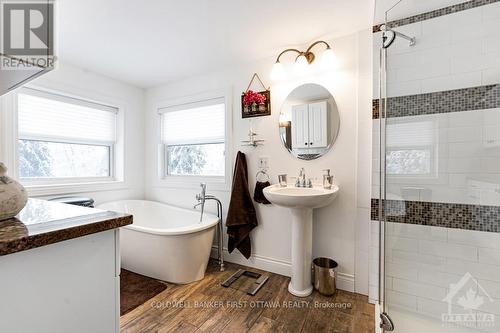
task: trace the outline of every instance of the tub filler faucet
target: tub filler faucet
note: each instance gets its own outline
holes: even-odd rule
[[[206,183],[202,183],[200,184],[201,188],[201,192],[200,193],[196,195],[197,204],[195,204],[193,208],[198,208],[196,207],[201,206],[200,223],[202,222],[203,218],[204,208],[206,200]]]
[[[220,267],[220,271],[224,271],[225,269],[224,261],[223,256],[223,240],[224,242],[223,233],[223,210],[221,201],[216,197],[212,195],[206,195],[206,183],[200,183],[201,191],[198,195],[197,193],[196,198],[197,202],[194,206],[194,208],[201,206],[200,224],[203,220],[203,217],[205,204],[206,200],[212,200],[216,202],[217,206],[217,214],[219,221],[217,225],[218,247],[218,262]]]

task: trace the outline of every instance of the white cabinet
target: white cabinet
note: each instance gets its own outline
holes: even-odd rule
[[[119,230],[115,229],[11,254],[0,257],[0,332],[45,333],[119,333],[120,286],[119,266],[118,237]]]
[[[307,103],[302,105],[296,105],[292,107],[292,143],[292,148],[308,148],[309,140],[309,132],[308,107]]]
[[[309,116],[309,148],[325,147],[328,145],[327,134],[327,101],[318,102],[309,104],[308,110]]]
[[[321,101],[312,103],[292,106],[292,121],[291,125],[292,143],[292,148],[323,148],[328,146],[328,137],[327,128],[328,126],[327,101]]]

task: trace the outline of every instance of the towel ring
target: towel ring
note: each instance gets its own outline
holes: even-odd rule
[[[269,175],[263,170],[261,170],[257,172],[256,175],[256,179],[258,182],[258,176],[262,174],[262,175],[266,176],[266,181],[269,181],[270,179]]]

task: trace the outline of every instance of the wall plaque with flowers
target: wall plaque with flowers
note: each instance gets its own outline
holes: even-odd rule
[[[266,88],[259,76],[255,72],[248,86],[246,91],[242,93],[241,101],[242,103],[242,118],[257,117],[262,116],[266,116],[271,114],[270,93],[270,89]],[[258,80],[264,89],[263,91],[255,91],[250,89],[254,79]]]

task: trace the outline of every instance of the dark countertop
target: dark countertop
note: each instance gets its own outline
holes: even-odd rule
[[[0,221],[0,256],[35,248],[87,235],[117,228],[127,225],[132,224],[132,215],[91,208],[77,206],[43,200],[35,199],[30,198],[25,208],[14,218]]]

